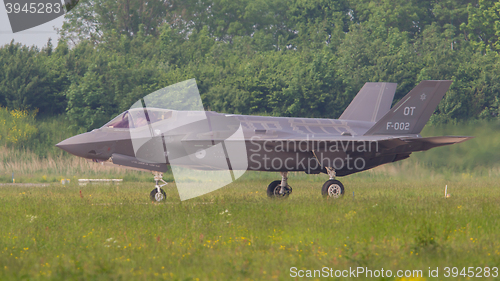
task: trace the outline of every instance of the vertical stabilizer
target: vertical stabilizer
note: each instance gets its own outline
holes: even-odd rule
[[[341,120],[350,120],[363,121],[376,122],[390,110],[397,84],[395,83],[387,83],[383,82],[381,83],[367,82],[361,89],[346,109],[339,118]]]
[[[371,128],[364,135],[394,135],[419,134],[451,85],[452,81],[446,80],[427,80],[421,82],[404,97],[384,116]]]

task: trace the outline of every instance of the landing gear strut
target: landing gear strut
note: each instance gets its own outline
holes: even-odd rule
[[[335,179],[336,175],[336,173],[334,169],[330,167],[325,167],[330,178],[329,180],[325,182],[322,188],[322,193],[323,197],[328,198],[338,198],[344,195],[344,188],[343,184],[339,181]]]
[[[280,172],[281,176],[282,176],[282,180],[277,180],[270,183],[267,189],[267,193],[268,197],[273,198],[286,198],[292,193],[292,189],[287,183],[287,176],[288,172]]]
[[[166,198],[166,194],[164,190],[160,187],[167,185],[167,182],[163,180],[163,173],[159,172],[153,171],[154,178],[156,185],[155,183],[155,188],[151,191],[150,195],[150,199],[154,202],[160,202],[165,200]],[[164,184],[159,184],[160,180]]]

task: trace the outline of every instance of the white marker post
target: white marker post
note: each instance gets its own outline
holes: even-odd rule
[[[444,197],[447,198],[447,184],[445,187],[445,193]]]

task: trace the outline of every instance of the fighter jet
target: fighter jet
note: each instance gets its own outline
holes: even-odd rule
[[[422,81],[396,104],[391,108],[396,87],[396,83],[366,83],[338,119],[276,117],[227,114],[204,110],[195,80],[191,79],[160,90],[139,100],[128,110],[122,113],[100,128],[69,138],[55,145],[72,154],[99,162],[152,171],[156,184],[150,195],[151,200],[159,202],[165,199],[166,195],[162,187],[167,184],[161,176],[171,167],[181,200],[189,199],[209,192],[231,183],[246,171],[280,172],[282,179],[271,182],[267,188],[267,195],[272,198],[286,198],[293,192],[288,182],[288,171],[300,171],[309,174],[325,173],[330,178],[322,185],[321,194],[326,198],[337,198],[343,196],[345,190],[343,185],[337,178],[408,158],[411,153],[465,141],[472,137],[455,136],[421,137],[420,133],[453,81],[444,80]]]

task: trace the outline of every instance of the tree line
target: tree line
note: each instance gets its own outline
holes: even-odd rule
[[[500,4],[491,0],[449,0],[429,1],[407,0],[121,0],[83,0],[67,15],[56,46],[50,41],[41,49],[12,42],[0,48],[0,106],[12,109],[37,110],[41,116],[64,115],[73,126],[87,130],[101,126],[115,115],[127,109],[141,97],[166,86],[195,77],[206,109],[225,113],[337,118],[365,82],[398,82],[395,102],[422,80],[453,79],[453,84],[432,118],[432,122],[441,123],[481,119],[498,119],[500,111]]]

